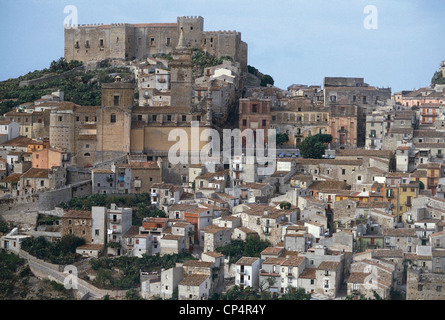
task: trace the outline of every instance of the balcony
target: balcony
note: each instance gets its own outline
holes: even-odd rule
[[[276,272],[270,271],[264,270],[266,269],[261,269],[260,271],[260,275],[265,276],[269,276],[278,277],[281,275]]]
[[[121,223],[121,219],[114,219],[109,221],[111,222],[109,223],[114,224],[120,224]]]
[[[419,239],[424,240],[428,240],[429,238],[428,234],[421,234],[420,236],[419,234]]]
[[[158,195],[158,193],[156,192],[152,192],[151,195],[151,197],[157,197]]]
[[[241,285],[246,285],[246,281],[244,280],[239,280],[238,284]]]

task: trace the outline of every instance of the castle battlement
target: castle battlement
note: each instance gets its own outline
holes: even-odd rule
[[[239,39],[242,33],[232,30],[204,31],[204,18],[200,16],[183,16],[177,18],[177,23],[113,23],[105,25],[99,24],[65,25],[65,60],[76,60],[84,62],[105,60],[110,58],[115,59],[141,59],[162,53],[168,54],[173,52],[174,47],[178,43],[181,29],[184,40],[188,46],[211,51],[212,54],[219,55],[219,53],[229,54],[235,61],[239,61],[243,69],[247,69],[247,53],[245,48],[239,46]],[[210,44],[206,42],[206,38],[213,36],[220,38],[214,43]],[[225,35],[224,39],[221,35]]]
[[[241,33],[234,30],[220,30],[218,31],[206,31],[205,34],[212,35],[228,34],[232,34],[237,35]]]
[[[181,16],[183,17],[179,17],[179,19],[183,19],[194,20],[203,19],[203,17],[199,16]]]

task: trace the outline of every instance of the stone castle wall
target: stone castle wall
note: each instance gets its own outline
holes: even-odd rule
[[[230,56],[236,61],[241,62],[242,69],[247,69],[247,44],[241,41],[241,33],[233,31],[204,32],[204,18],[187,16],[178,18],[176,23],[128,24],[124,23],[107,25],[96,24],[73,26],[65,26],[64,54],[66,61],[75,60],[84,62],[91,61],[98,61],[108,59],[127,59],[151,57],[156,54],[170,54],[178,43],[180,30],[183,30],[186,42],[190,47],[204,50],[219,57],[224,56]]]

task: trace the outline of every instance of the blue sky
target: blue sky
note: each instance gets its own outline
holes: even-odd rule
[[[78,11],[79,24],[102,23],[106,24],[121,22],[132,23],[175,22],[178,16],[203,16],[205,31],[236,30],[242,32],[242,38],[249,46],[249,64],[258,68],[261,72],[272,75],[278,87],[285,88],[294,83],[321,85],[325,76],[364,77],[367,83],[381,87],[391,87],[393,91],[406,90],[429,85],[434,72],[438,70],[441,61],[445,59],[445,37],[444,32],[445,0],[277,0],[273,1],[257,0],[133,0],[119,1],[107,0],[0,0],[0,35],[2,46],[0,52],[0,80],[16,77],[37,69],[48,67],[51,61],[63,56],[63,24],[67,14],[63,12],[66,5],[74,5]],[[378,28],[371,30],[365,28],[363,22],[368,15],[363,12],[366,5],[373,5],[378,11]]]

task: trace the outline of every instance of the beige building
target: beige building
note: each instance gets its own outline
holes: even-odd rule
[[[118,77],[114,83],[107,83],[102,85],[102,106],[98,109],[97,116],[97,139],[96,162],[101,162],[118,158],[127,155],[130,151],[130,143],[131,113],[134,103],[134,89],[132,84],[120,82]]]
[[[310,99],[304,98],[292,98],[285,107],[275,108],[271,108],[271,114],[272,118],[270,126],[276,129],[281,133],[286,133],[289,137],[289,142],[286,144],[296,148],[306,137],[320,133],[322,134],[326,134],[330,133],[329,120],[329,109],[321,105],[313,103]]]
[[[92,235],[91,228],[92,230],[92,215],[91,211],[70,210],[65,214],[61,217],[62,232],[62,236],[72,234],[76,236],[84,239],[87,244],[91,243]]]
[[[424,272],[420,269],[416,269],[415,267],[410,267],[412,268],[408,268],[407,275],[407,283],[406,300],[444,300],[445,296],[443,292],[445,285],[445,274],[432,273]]]

